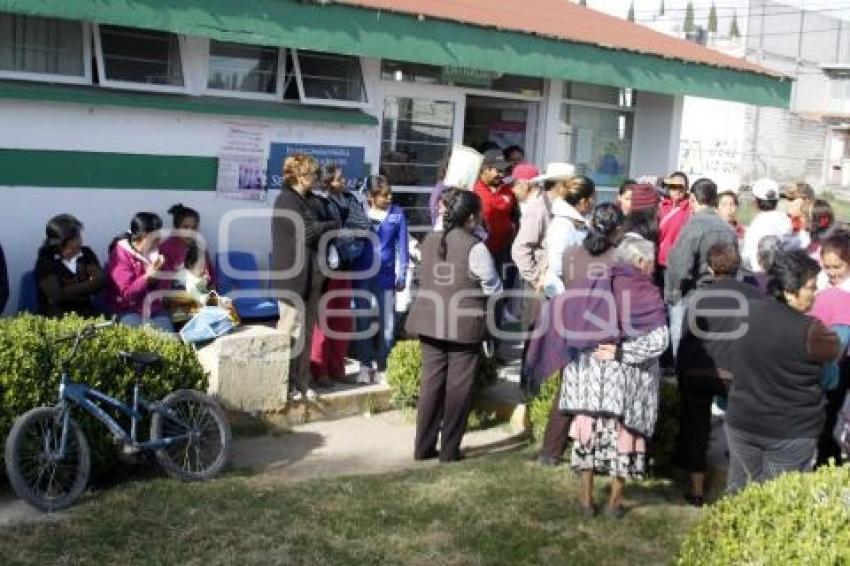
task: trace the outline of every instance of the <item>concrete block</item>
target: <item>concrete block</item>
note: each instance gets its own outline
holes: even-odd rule
[[[245,325],[197,350],[199,362],[209,374],[208,392],[218,398],[227,409],[246,412],[267,412],[284,410],[287,402],[288,372],[290,353],[290,341],[288,336],[272,328],[261,326]]]

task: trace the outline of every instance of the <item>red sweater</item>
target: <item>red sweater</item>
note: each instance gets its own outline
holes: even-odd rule
[[[485,244],[492,254],[498,254],[511,246],[514,235],[514,217],[517,204],[515,196],[510,188],[505,185],[494,191],[480,180],[475,183],[474,191],[480,198],[482,202],[482,216],[485,222],[488,235]]]
[[[666,267],[667,263],[667,256],[675,245],[682,229],[692,215],[692,211],[690,207],[690,200],[686,198],[674,205],[671,199],[665,198],[661,203],[658,216],[659,228],[659,240],[658,261],[659,265]]]

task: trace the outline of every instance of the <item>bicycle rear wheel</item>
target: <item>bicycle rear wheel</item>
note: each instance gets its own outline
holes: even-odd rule
[[[50,512],[67,508],[76,501],[86,488],[90,472],[90,450],[83,432],[74,420],[68,419],[67,441],[64,455],[60,458],[59,453],[63,431],[62,412],[56,407],[40,407],[29,411],[16,420],[7,438],[5,454],[7,474],[11,485],[16,494],[33,506],[43,511]]]
[[[228,459],[231,437],[230,427],[224,411],[214,399],[200,392],[191,390],[177,390],[161,400],[161,408],[152,415],[151,440],[157,441],[171,438],[175,439],[170,445],[156,450],[156,455],[159,465],[170,475],[184,481],[204,481],[212,478],[221,471]]]

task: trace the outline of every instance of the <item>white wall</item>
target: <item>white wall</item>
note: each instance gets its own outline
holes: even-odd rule
[[[663,175],[675,169],[678,161],[679,140],[682,121],[682,97],[644,92],[639,92],[637,97],[631,165],[631,176],[636,177],[643,175]]]
[[[170,227],[166,209],[178,202],[196,208],[202,216],[202,233],[213,251],[222,246],[218,239],[219,221],[225,213],[238,209],[270,210],[275,194],[271,194],[267,202],[233,200],[220,198],[213,192],[112,189],[89,189],[10,187],[0,186],[0,241],[5,251],[10,280],[11,294],[7,312],[13,312],[17,309],[19,280],[23,273],[34,268],[36,252],[44,237],[44,223],[57,213],[74,213],[85,225],[84,238],[103,262],[106,258],[106,249],[113,236],[127,229],[131,216],[138,211],[156,211]],[[227,130],[228,117],[77,105],[0,101],[0,147],[45,150],[65,150],[165,155],[217,156]],[[286,142],[362,146],[366,148],[366,161],[377,165],[378,153],[378,132],[376,126],[351,126],[290,121],[252,119],[251,122],[269,124],[272,142]],[[258,255],[264,264],[270,249],[270,229],[268,220],[254,218],[235,223],[231,249],[247,249]]]

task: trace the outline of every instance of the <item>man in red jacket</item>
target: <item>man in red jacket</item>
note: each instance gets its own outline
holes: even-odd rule
[[[515,195],[509,185],[504,184],[504,173],[508,166],[501,151],[496,149],[485,152],[480,174],[473,190],[482,201],[482,215],[488,235],[485,244],[493,256],[495,266],[502,280],[505,289],[512,289],[516,269],[511,261],[510,252],[519,221],[519,210]],[[501,329],[505,306],[503,302],[495,310],[496,325]]]

